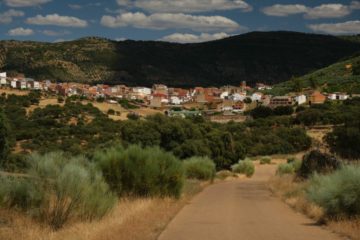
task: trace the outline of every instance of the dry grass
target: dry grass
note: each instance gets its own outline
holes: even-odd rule
[[[347,237],[353,240],[360,240],[360,218],[354,219],[330,219],[326,218],[324,212],[322,208],[310,202],[306,199],[304,190],[306,186],[307,182],[299,182],[293,181],[294,177],[290,175],[285,175],[281,177],[277,176],[272,178],[269,182],[269,188],[275,195],[279,197],[287,204],[297,211],[302,213],[313,219],[318,222],[325,223],[328,229],[332,231]]]
[[[27,114],[28,114],[33,111],[37,108],[44,108],[49,105],[58,105],[62,106],[65,104],[63,103],[59,104],[57,98],[44,98],[40,99],[40,100],[38,105],[31,105],[31,106],[27,108]]]
[[[360,218],[356,218],[358,219],[346,220],[332,220],[327,223],[330,229],[331,229],[336,232],[353,240],[360,240]]]
[[[133,112],[143,117],[156,114],[158,113],[162,113],[162,111],[156,110],[149,108],[144,108],[134,109],[128,110],[122,107],[118,104],[113,104],[105,102],[101,103],[95,102],[91,102],[94,106],[104,113],[107,114],[108,110],[112,109],[117,112],[120,112],[121,114],[120,116],[110,115],[109,117],[114,120],[127,120],[127,115],[131,112]],[[83,102],[86,103],[88,102]]]
[[[282,176],[276,176],[272,178],[269,183],[269,187],[274,194],[278,196],[286,203],[297,211],[303,213],[316,221],[322,221],[324,218],[324,211],[318,206],[310,202],[306,199],[304,190],[306,186],[306,182],[298,182],[294,181],[294,176],[290,175],[286,175]]]
[[[8,95],[12,94],[20,96],[28,95],[29,93],[29,91],[25,90],[12,89],[6,88],[0,88],[0,95],[4,93]]]
[[[119,240],[155,240],[178,211],[197,193],[202,190],[205,184],[195,181],[186,184],[184,196],[179,200],[169,198],[165,199],[154,198],[150,199],[125,199],[121,200],[115,209],[107,216],[99,221],[80,223],[70,223],[61,230],[55,232],[22,214],[12,211],[0,210],[0,239],[13,240],[21,240],[25,239],[32,240]]]

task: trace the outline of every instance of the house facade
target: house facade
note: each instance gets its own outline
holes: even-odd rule
[[[0,85],[3,86],[7,85],[8,84],[7,81],[7,73],[5,72],[1,73],[0,74]]]
[[[303,93],[302,95],[298,95],[294,97],[295,102],[299,105],[305,104],[307,100],[307,98]]]
[[[271,97],[270,103],[270,107],[275,108],[281,106],[292,106],[293,104],[293,102],[292,97],[288,96],[276,96],[272,98]]]
[[[323,104],[326,100],[326,96],[322,94],[318,91],[316,91],[312,93],[309,97],[309,102],[310,106],[312,104]]]

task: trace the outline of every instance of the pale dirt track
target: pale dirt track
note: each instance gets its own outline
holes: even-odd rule
[[[276,165],[268,166],[258,166],[254,178],[243,180],[237,180],[215,184],[209,187],[196,197],[177,215],[160,236],[158,240],[336,240],[343,239],[321,227],[316,225],[316,223],[302,215],[295,212],[277,198],[272,196],[267,187],[267,181],[274,173]]]

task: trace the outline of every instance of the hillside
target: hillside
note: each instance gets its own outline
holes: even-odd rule
[[[288,81],[275,85],[271,92],[275,95],[288,93],[294,89],[295,80],[298,87],[299,85],[303,88],[316,88],[321,90],[325,92],[343,92],[360,94],[360,53],[359,53],[347,59],[334,64],[304,76],[292,81]]]
[[[61,81],[100,82],[134,85],[144,85],[148,86],[154,83],[163,83],[173,86],[191,86],[198,85],[207,86],[211,85],[216,86],[227,84],[237,85],[244,80],[251,84],[263,82],[271,84],[287,81],[292,76],[301,76],[307,73],[334,63],[360,50],[360,42],[330,36],[298,33],[292,32],[253,32],[212,42],[193,44],[182,44],[148,41],[129,41],[119,42],[98,38],[85,38],[69,42],[55,43],[24,42],[14,41],[0,41],[0,69],[4,71],[11,71],[24,72],[27,76],[42,79],[49,79]]]

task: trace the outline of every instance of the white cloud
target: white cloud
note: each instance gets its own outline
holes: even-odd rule
[[[10,23],[12,22],[14,17],[21,17],[25,15],[23,11],[19,11],[11,9],[5,12],[1,13],[0,14],[0,24],[5,24]]]
[[[8,31],[8,35],[13,36],[27,36],[35,34],[33,33],[35,32],[31,29],[27,29],[20,27],[18,28],[12,29]]]
[[[60,38],[53,41],[55,43],[59,43],[71,41],[73,40]]]
[[[7,6],[14,7],[26,7],[35,6],[47,3],[53,0],[4,0],[4,2]]]
[[[263,8],[262,11],[265,14],[271,16],[276,16],[280,17],[287,16],[295,14],[305,13],[307,11],[307,7],[305,5],[295,4],[284,5],[280,4],[275,4],[275,5]]]
[[[239,9],[243,11],[250,11],[253,9],[249,4],[242,0],[116,0],[120,6],[133,7],[139,8],[145,10],[149,12],[155,12],[178,13],[206,12],[212,11],[219,10],[226,10]]]
[[[348,6],[340,4],[323,4],[321,5],[313,8],[309,8],[309,9],[305,15],[305,18],[311,19],[326,18],[338,18],[346,16],[350,14],[352,10]]]
[[[126,41],[127,39],[128,38],[120,37],[122,38],[117,38],[114,40],[118,41],[122,42],[120,41]]]
[[[57,14],[51,14],[46,16],[38,15],[32,18],[28,18],[26,22],[29,24],[42,25],[53,25],[57,26],[74,27],[85,27],[88,25],[87,21],[79,19],[79,18],[68,16],[61,16]]]
[[[316,32],[321,32],[331,34],[359,34],[360,32],[360,20],[355,20],[357,21],[349,21],[341,23],[330,23],[318,24],[314,24],[308,25],[309,28]]]
[[[360,1],[352,1],[350,5],[350,8],[353,10],[359,10],[360,8]]]
[[[78,10],[83,8],[83,6],[76,4],[68,4],[68,7],[74,10]]]
[[[71,34],[71,32],[64,30],[65,31],[61,31],[45,30],[41,30],[43,31],[39,31],[43,34],[49,36],[62,36],[66,35]]]
[[[77,4],[68,4],[67,6],[72,9],[74,10],[78,10],[82,9],[86,7],[98,7],[102,6],[102,3],[100,2],[95,2],[93,3],[88,3],[83,5]]]
[[[234,21],[228,18],[221,16],[198,16],[179,13],[178,14],[170,13],[157,13],[149,15],[140,12],[132,13],[128,12],[119,15],[115,17],[111,16],[103,16],[100,23],[104,26],[113,28],[131,26],[136,28],[153,29],[161,30],[166,29],[172,28],[179,29],[190,29],[194,31],[203,31],[207,32],[216,31],[220,30],[226,32],[230,32],[244,28]]]
[[[338,3],[330,4],[324,4],[314,7],[308,7],[304,5],[298,4],[288,4],[290,5],[277,4],[267,7],[263,8],[262,11],[265,15],[274,16],[282,17],[297,14],[304,14],[304,17],[308,19],[332,18],[338,18],[347,16],[351,14],[355,10],[360,9],[360,1],[353,1],[350,5],[336,4]]]
[[[210,34],[206,33],[202,33],[199,35],[189,34],[175,33],[164,37],[159,40],[163,41],[171,42],[184,43],[193,43],[204,42],[222,39],[225,38],[232,36],[226,33],[223,32],[221,33]]]

